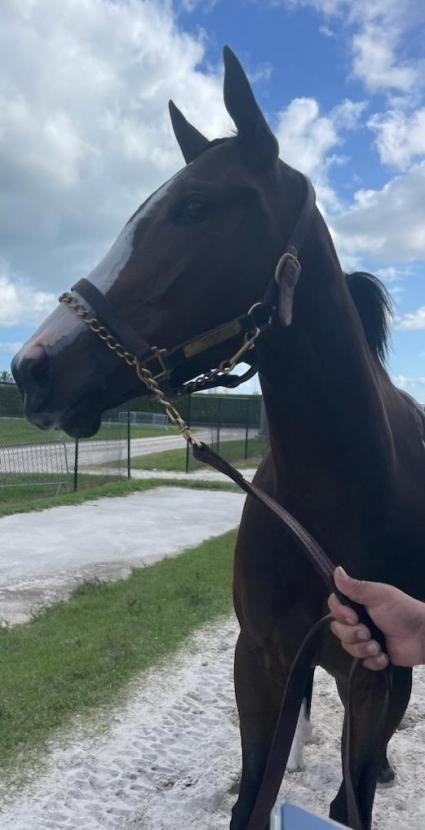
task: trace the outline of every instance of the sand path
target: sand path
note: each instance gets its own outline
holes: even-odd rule
[[[5,830],[99,830],[227,830],[239,767],[239,739],[232,684],[232,659],[237,630],[233,620],[227,620],[199,633],[181,653],[165,667],[153,671],[132,684],[125,702],[109,711],[99,712],[91,724],[78,723],[68,737],[52,741],[43,772],[37,772],[24,790],[14,797],[2,795],[0,802],[0,825]],[[425,759],[425,669],[415,672],[414,691],[405,729],[397,733],[392,743],[391,757],[398,770],[398,782],[392,789],[379,791],[376,800],[374,830],[423,830],[425,823],[424,763]],[[282,792],[290,799],[325,815],[339,784],[339,743],[341,711],[332,680],[318,671],[313,706],[313,714],[317,743],[306,748],[306,771],[287,776]]]

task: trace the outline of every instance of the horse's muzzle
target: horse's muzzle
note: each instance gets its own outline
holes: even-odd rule
[[[32,344],[24,348],[12,360],[12,372],[18,387],[25,400],[25,409],[27,417],[39,426],[46,428],[52,425],[51,419],[48,415],[46,406],[52,387],[52,364],[46,348],[40,344]]]

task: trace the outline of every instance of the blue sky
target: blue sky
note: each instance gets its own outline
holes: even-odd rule
[[[424,80],[425,4],[420,0],[261,0],[177,0],[173,3],[132,0],[62,0],[59,12],[54,0],[6,0],[0,35],[2,70],[0,82],[0,368],[7,368],[14,349],[54,305],[57,294],[97,263],[138,203],[182,164],[167,121],[166,104],[170,96],[210,138],[227,132],[230,126],[221,97],[223,43],[231,45],[249,73],[257,97],[280,140],[281,158],[311,176],[346,270],[365,268],[379,274],[392,292],[396,308],[389,368],[397,383],[425,402],[425,111]]]

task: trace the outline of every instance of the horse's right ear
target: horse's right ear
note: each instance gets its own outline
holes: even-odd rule
[[[209,145],[208,139],[204,136],[193,126],[189,123],[174,103],[170,99],[169,104],[170,117],[175,136],[186,162],[189,163],[199,156]]]
[[[223,52],[225,69],[224,82],[224,100],[226,108],[233,120],[238,130],[238,138],[248,152],[252,161],[262,166],[273,164],[277,160],[279,153],[279,146],[277,140],[270,129],[256,100],[247,77],[237,57],[229,47],[225,46]]]

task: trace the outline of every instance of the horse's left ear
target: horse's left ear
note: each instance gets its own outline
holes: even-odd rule
[[[183,155],[186,163],[189,163],[199,156],[209,145],[208,139],[189,123],[174,103],[170,99],[169,104],[169,111],[174,133]]]
[[[238,136],[249,151],[253,161],[263,166],[274,163],[278,159],[279,147],[277,140],[271,131],[256,101],[247,77],[238,59],[229,47],[225,46],[223,52],[225,69],[224,84],[224,100],[227,111],[231,116],[238,130]]]

